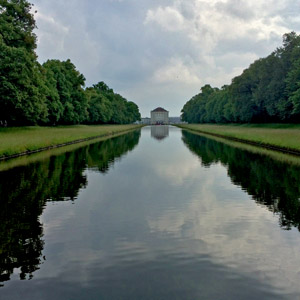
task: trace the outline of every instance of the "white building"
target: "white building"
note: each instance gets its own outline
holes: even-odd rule
[[[150,125],[151,123],[151,119],[148,117],[144,117],[146,118],[141,118],[141,122],[139,123],[146,125]]]
[[[160,107],[159,107],[151,111],[151,125],[164,125],[169,124],[169,112],[166,110]]]
[[[169,117],[169,120],[170,124],[179,124],[186,123],[181,120],[181,117]]]

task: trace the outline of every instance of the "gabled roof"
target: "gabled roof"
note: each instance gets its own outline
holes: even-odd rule
[[[159,107],[155,109],[151,112],[168,112],[168,111],[161,107]]]

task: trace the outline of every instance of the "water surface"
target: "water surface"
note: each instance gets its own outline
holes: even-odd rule
[[[172,127],[162,126],[153,126],[111,139],[36,161],[32,163],[0,172],[0,265],[0,299],[300,299],[300,241],[299,228],[300,165],[273,159],[267,155],[239,149],[218,141]]]

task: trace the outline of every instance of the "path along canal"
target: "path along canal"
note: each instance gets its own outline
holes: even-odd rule
[[[265,150],[242,149],[220,141],[191,133],[175,127],[159,126],[150,126],[138,131],[57,154],[50,155],[11,167],[7,167],[8,161],[0,164],[0,299],[50,299],[173,299],[300,299],[300,201],[300,159],[279,154],[271,155]]]

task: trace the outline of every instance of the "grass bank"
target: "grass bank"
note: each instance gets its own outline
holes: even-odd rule
[[[300,125],[296,124],[258,124],[226,125],[198,124],[180,124],[178,127],[198,132],[212,135],[240,142],[261,146],[267,148],[300,155]]]
[[[111,136],[122,132],[126,132],[141,127],[140,125],[90,125],[92,126],[84,125],[76,125],[72,126],[46,127],[31,126],[33,127],[7,128],[0,128],[0,159],[4,159],[36,152],[53,148],[60,147],[74,143],[76,143],[100,137]]]

